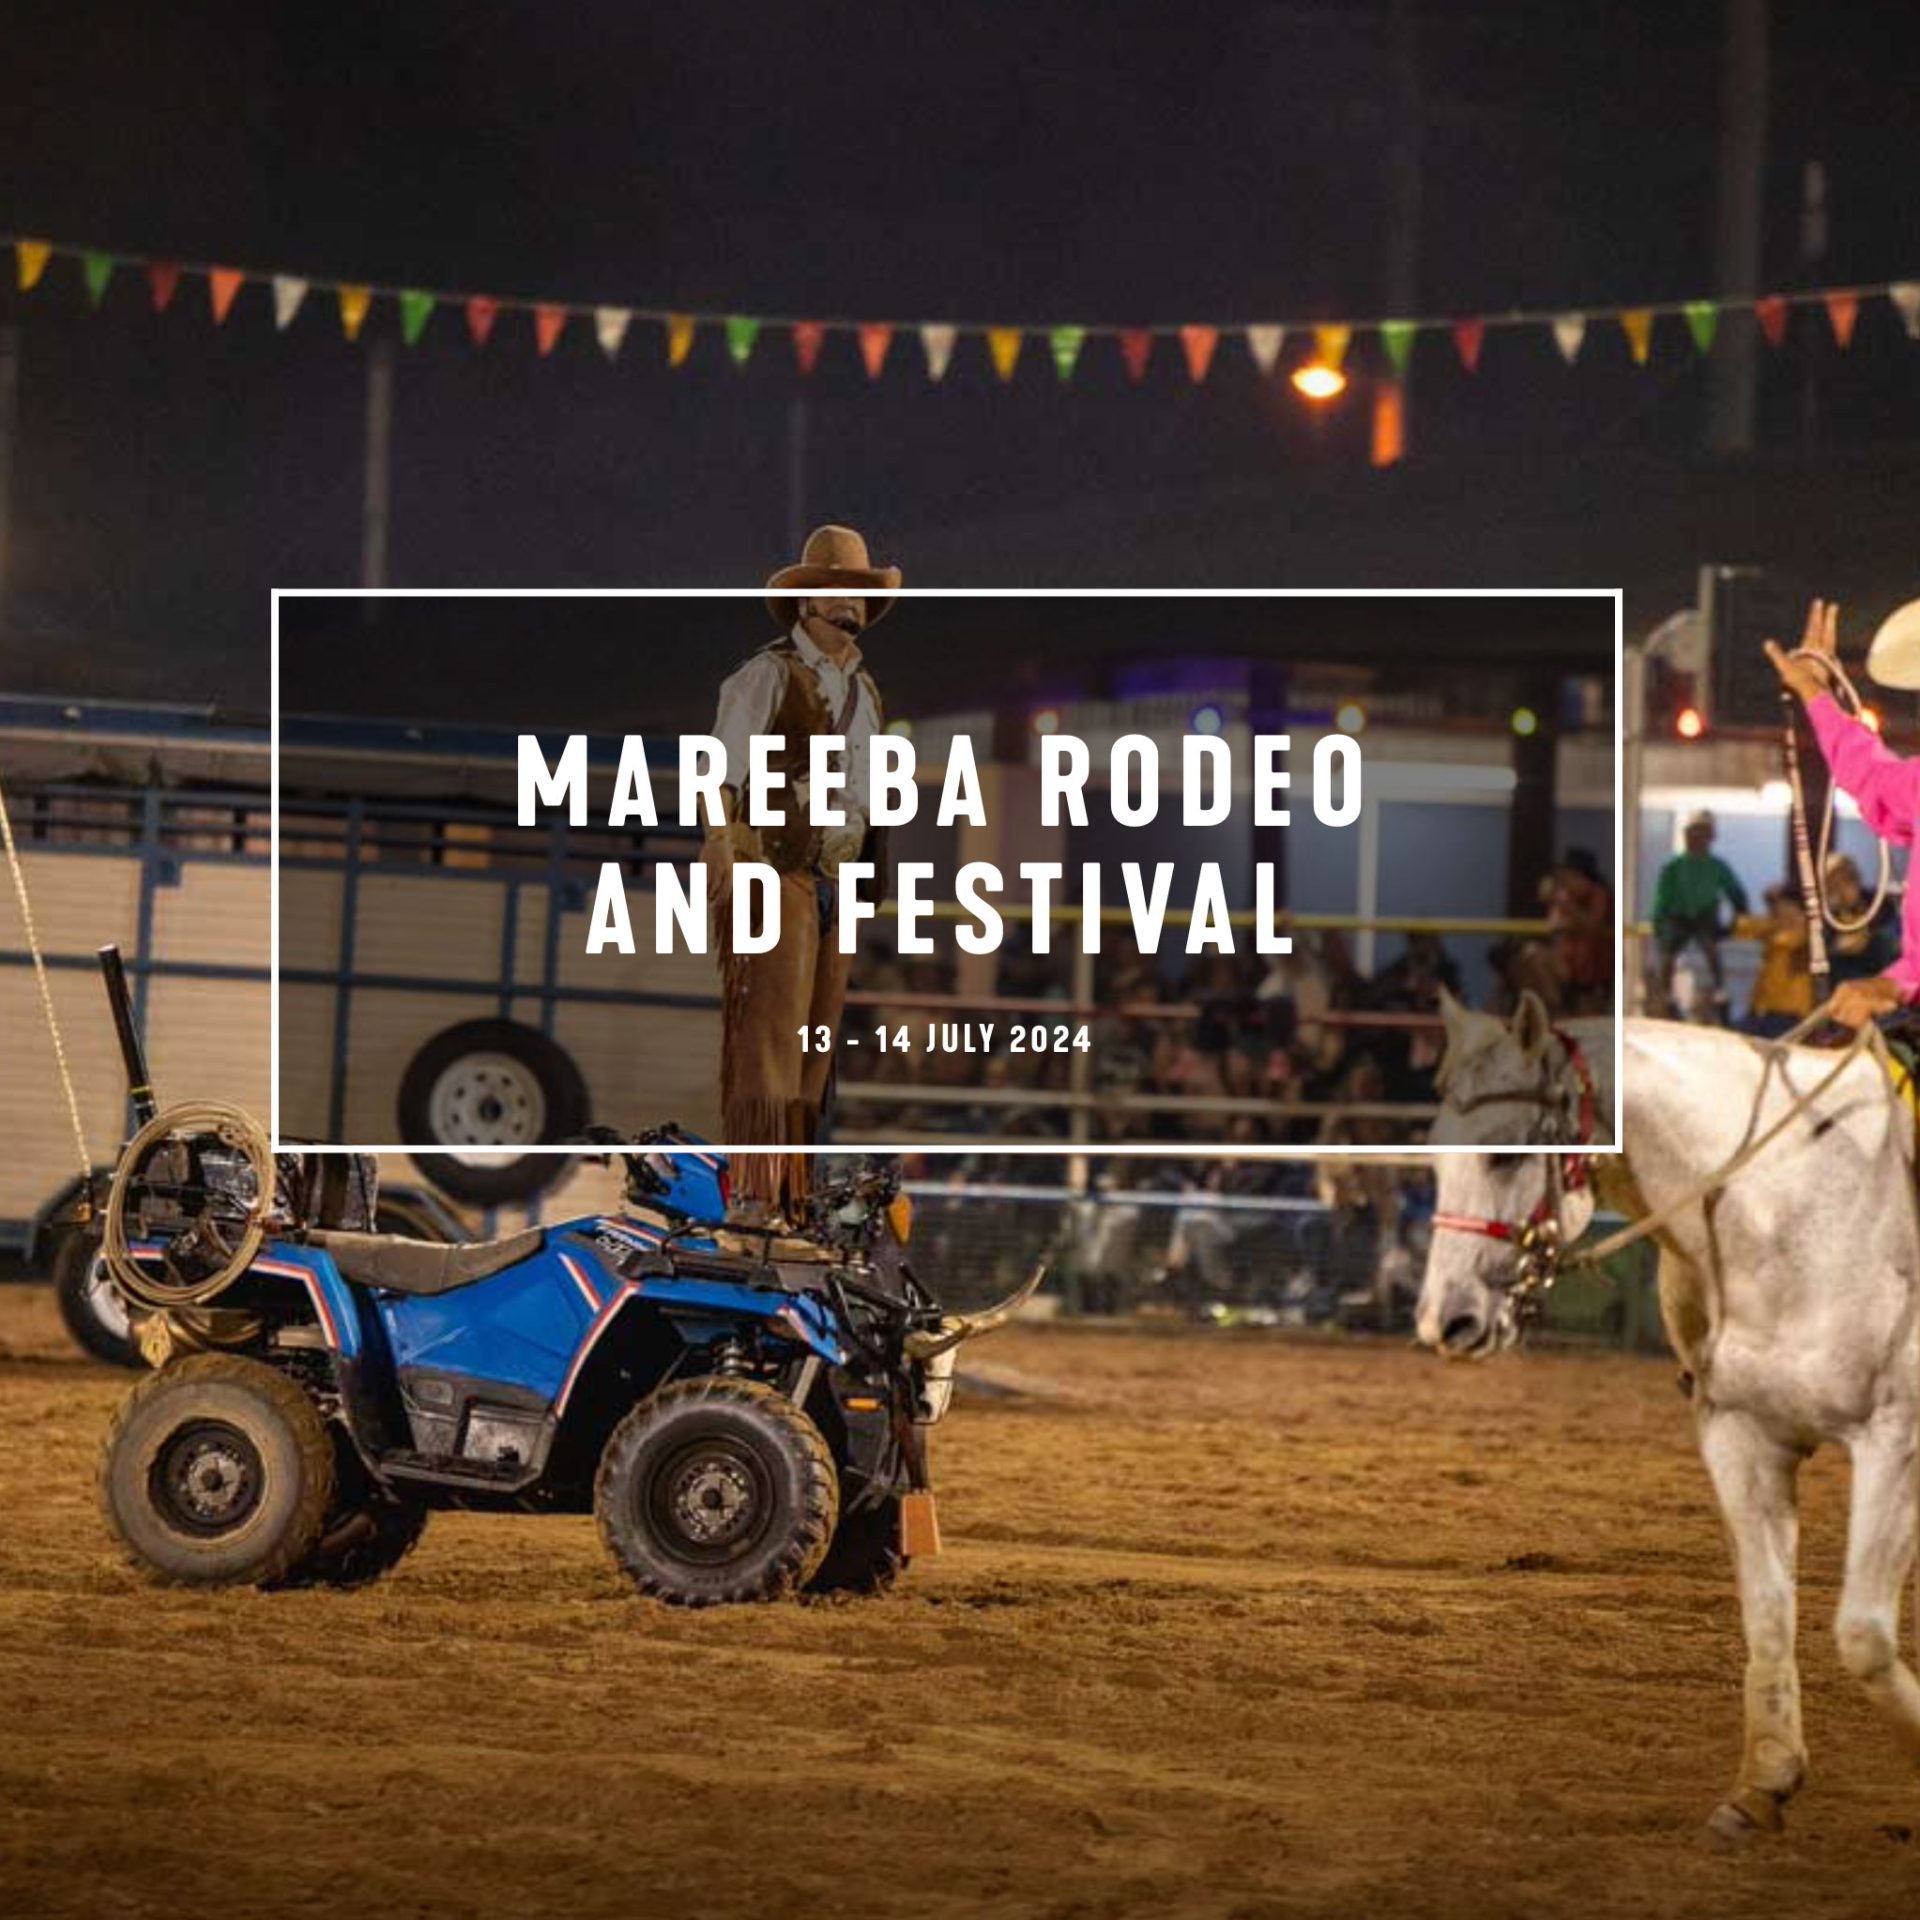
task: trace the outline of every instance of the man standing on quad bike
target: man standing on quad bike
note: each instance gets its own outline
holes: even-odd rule
[[[863,536],[832,524],[810,534],[799,563],[779,569],[767,583],[768,605],[780,637],[747,660],[722,683],[714,729],[739,780],[723,789],[726,824],[708,830],[704,853],[722,987],[721,1105],[728,1146],[801,1147],[816,1140],[830,1087],[851,962],[836,941],[838,875],[843,862],[865,859],[884,867],[879,834],[868,825],[868,748],[884,724],[880,698],[857,641],[891,608],[901,570],[871,565]],[[733,1160],[736,1222],[769,1226],[794,1216],[810,1185],[804,1153],[743,1153]],[[780,875],[779,942],[767,953],[737,954],[731,950],[729,901],[735,859],[767,862]],[[843,826],[815,827],[808,822],[809,745],[815,736],[838,736]],[[769,766],[786,781],[774,798],[786,824],[759,828],[749,825],[751,796],[745,786],[750,741],[755,734],[780,735],[784,744]],[[828,1049],[802,1049],[801,1029],[825,1029],[832,1037]]]

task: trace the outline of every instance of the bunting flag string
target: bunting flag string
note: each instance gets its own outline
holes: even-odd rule
[[[89,308],[103,307],[122,269],[144,280],[153,312],[170,315],[184,279],[204,279],[212,324],[224,327],[249,282],[270,288],[274,328],[283,333],[293,326],[315,286],[334,299],[345,340],[359,342],[376,308],[385,304],[405,346],[417,346],[441,305],[459,308],[473,349],[487,348],[502,312],[528,314],[538,357],[551,357],[576,317],[587,327],[608,361],[618,359],[633,318],[662,327],[669,368],[686,366],[703,326],[719,332],[732,365],[745,368],[768,329],[790,334],[794,366],[803,378],[817,372],[829,335],[851,336],[869,381],[884,378],[894,337],[905,328],[918,336],[927,380],[944,381],[962,335],[983,340],[992,372],[1001,385],[1014,381],[1028,339],[1035,341],[1060,384],[1070,384],[1103,353],[1134,386],[1144,383],[1158,341],[1176,340],[1189,383],[1209,380],[1223,336],[1240,334],[1258,375],[1273,377],[1289,340],[1307,340],[1313,360],[1337,373],[1361,341],[1396,382],[1407,375],[1423,336],[1446,335],[1462,370],[1475,374],[1491,332],[1532,329],[1549,339],[1565,366],[1578,362],[1596,321],[1618,326],[1633,366],[1649,364],[1663,317],[1680,318],[1697,357],[1713,353],[1727,315],[1751,316],[1769,350],[1786,346],[1796,308],[1818,308],[1832,351],[1849,352],[1867,310],[1883,301],[1905,338],[1920,344],[1920,278],[1728,299],[1697,299],[1635,305],[1288,323],[1031,323],[1022,325],[808,318],[588,305],[526,297],[331,280],[217,264],[190,264],[17,235],[0,237],[14,252],[17,293],[42,296],[55,262],[72,261]]]

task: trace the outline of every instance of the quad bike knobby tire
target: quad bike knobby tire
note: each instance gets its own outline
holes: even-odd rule
[[[910,1565],[910,1557],[901,1550],[900,1500],[891,1496],[879,1504],[843,1515],[821,1565],[808,1583],[807,1590],[812,1595],[878,1595],[889,1590]]]
[[[423,1536],[431,1510],[417,1502],[396,1497],[372,1482],[344,1431],[332,1426],[335,1464],[334,1496],[317,1541],[307,1554],[273,1584],[280,1588],[326,1587],[348,1590],[370,1585],[398,1567]]]
[[[827,1444],[813,1422],[781,1393],[758,1382],[705,1378],[668,1386],[634,1407],[616,1427],[602,1455],[595,1491],[596,1515],[608,1550],[642,1593],[672,1604],[696,1606],[775,1599],[804,1587],[821,1567],[838,1519],[839,1479]]]
[[[71,1337],[88,1355],[109,1365],[144,1371],[146,1366],[133,1333],[127,1304],[113,1281],[100,1246],[98,1232],[77,1227],[62,1234],[51,1264],[51,1276],[62,1321]]]
[[[261,1362],[226,1354],[196,1354],[175,1361],[133,1389],[109,1429],[101,1461],[100,1498],[106,1523],[133,1563],[162,1584],[214,1586],[271,1584],[289,1573],[317,1544],[334,1495],[334,1446],[319,1412],[297,1385]]]

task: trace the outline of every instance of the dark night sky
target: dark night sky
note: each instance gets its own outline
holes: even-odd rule
[[[37,6],[7,10],[0,228],[189,259],[637,304],[901,319],[1186,321],[1376,314],[1384,307],[1387,8],[1375,5],[934,6],[529,4]],[[1813,326],[1765,371],[1763,457],[1730,474],[1698,461],[1703,376],[1675,326],[1642,373],[1598,337],[1569,373],[1539,336],[1497,336],[1471,379],[1437,343],[1416,366],[1414,460],[1384,477],[1366,469],[1362,404],[1310,423],[1284,389],[1261,388],[1231,341],[1207,387],[1192,389],[1167,348],[1138,392],[1097,344],[1066,391],[1033,346],[1012,388],[996,388],[976,342],[935,390],[902,340],[898,368],[870,387],[843,341],[811,384],[806,515],[858,520],[923,583],[1626,584],[1658,613],[1701,558],[1784,558],[1855,598],[1909,568],[1920,421],[1920,355],[1881,307],[1843,358]],[[356,578],[363,360],[317,303],[277,339],[257,288],[216,335],[196,286],[162,319],[126,274],[95,316],[61,265],[37,295],[0,294],[24,336],[7,685],[259,705],[267,588]],[[711,337],[677,375],[639,328],[615,369],[578,333],[537,364],[523,322],[478,356],[445,312],[401,366],[392,577],[405,585],[750,583],[784,556],[791,359],[780,337],[737,373]],[[1426,134],[1418,303],[1429,313],[1682,297],[1710,280],[1719,8],[1428,3],[1419,10]],[[1806,284],[1794,254],[1800,166],[1817,155],[1831,175],[1831,243],[1815,282],[1920,275],[1920,8],[1776,4],[1766,216],[1768,284]]]
[[[866,653],[892,714],[943,713],[1109,692],[1101,672],[1133,662],[1267,659],[1383,668],[1395,690],[1406,691],[1426,676],[1469,676],[1492,711],[1509,695],[1505,674],[1547,664],[1560,671],[1611,676],[1614,656],[1612,602],[1593,598],[1356,599],[1201,597],[951,598],[910,594],[867,636]],[[362,601],[300,598],[281,602],[281,695],[288,713],[609,734],[706,729],[720,678],[775,632],[760,599],[402,599],[385,602],[371,624]]]

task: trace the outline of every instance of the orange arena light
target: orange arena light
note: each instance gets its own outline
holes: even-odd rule
[[[1705,730],[1705,721],[1697,708],[1689,706],[1679,712],[1675,720],[1675,729],[1681,738],[1690,740],[1699,738]]]
[[[1313,362],[1298,368],[1291,376],[1291,384],[1303,397],[1316,402],[1324,402],[1334,398],[1344,391],[1348,383],[1345,375],[1338,369],[1321,362]]]

